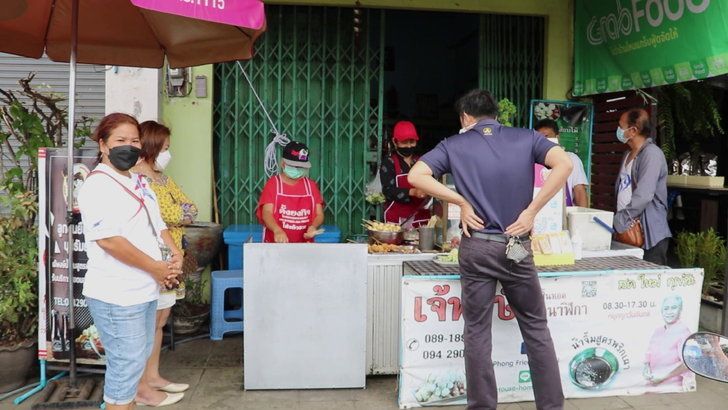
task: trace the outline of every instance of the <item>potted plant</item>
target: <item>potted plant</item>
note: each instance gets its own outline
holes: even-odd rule
[[[697,266],[704,269],[704,278],[702,290],[702,300],[700,316],[700,327],[708,330],[718,332],[721,326],[722,309],[725,303],[722,299],[723,291],[723,277],[728,255],[725,241],[712,228],[707,231],[694,233],[682,232],[677,235],[677,255],[682,267],[688,268]]]
[[[513,122],[515,121],[518,114],[518,110],[516,106],[507,98],[502,98],[498,103],[498,109],[499,113],[498,115],[498,119],[500,123],[506,126],[513,126]]]
[[[657,122],[660,145],[668,162],[677,158],[680,153],[676,150],[676,136],[689,145],[690,151],[695,152],[699,151],[701,143],[716,138],[724,133],[722,125],[723,119],[721,114],[719,101],[716,100],[712,85],[708,82],[702,81],[693,81],[669,85],[655,89],[655,96],[658,100],[657,109]]]
[[[34,74],[19,81],[20,91],[0,90],[0,266],[0,393],[14,389],[23,384],[27,376],[34,368],[36,356],[35,349],[38,318],[38,251],[36,222],[38,190],[37,177],[38,148],[63,146],[63,131],[67,124],[67,110],[62,107],[63,97],[40,91],[31,86]],[[90,132],[90,119],[83,117],[76,126],[75,145],[80,147]]]
[[[204,291],[207,281],[203,279],[194,279],[189,277],[185,279],[185,298],[177,301],[173,308],[174,333],[181,335],[187,335],[199,333],[201,329],[206,323],[209,318],[210,308],[204,297]]]
[[[0,393],[11,391],[23,385],[33,369],[36,356],[36,332],[38,320],[37,257],[37,235],[33,220],[37,207],[37,203],[33,194],[27,193],[5,194],[1,196],[0,206],[8,211],[8,215],[0,218]]]

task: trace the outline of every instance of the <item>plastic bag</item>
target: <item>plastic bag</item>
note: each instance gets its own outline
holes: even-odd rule
[[[685,176],[693,174],[692,173],[693,165],[690,153],[683,153],[683,154],[679,156],[680,164],[680,175],[685,175]]]
[[[709,153],[704,153],[700,155],[701,168],[700,166],[700,174],[706,176],[716,177],[717,175],[718,159],[717,155]]]
[[[366,185],[365,189],[366,201],[371,204],[376,205],[381,204],[385,202],[385,198],[382,192],[382,186],[380,176],[380,170],[378,169],[376,174],[374,178]]]

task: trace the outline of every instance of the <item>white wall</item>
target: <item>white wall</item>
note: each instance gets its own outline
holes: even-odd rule
[[[161,99],[160,76],[161,70],[153,69],[113,66],[106,73],[106,99],[105,104],[106,114],[117,112],[127,113],[136,117],[140,122],[148,120],[159,120],[160,114]]]

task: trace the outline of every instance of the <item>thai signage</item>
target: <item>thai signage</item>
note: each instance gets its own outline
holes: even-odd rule
[[[607,1],[577,0],[575,4],[575,77],[573,93],[578,96],[656,86],[710,77],[728,73],[728,0],[675,0],[669,1],[645,0],[613,0]]]
[[[97,150],[81,150],[75,157],[75,163],[73,167],[73,198],[67,198],[67,158],[65,149],[40,148],[38,159],[39,181],[39,315],[40,319],[38,329],[39,340],[38,349],[39,358],[51,361],[69,361],[70,349],[75,346],[77,362],[87,364],[105,364],[105,353],[82,292],[87,263],[86,246],[83,234],[83,227],[77,204],[77,193],[87,176],[97,163]],[[69,300],[69,287],[67,252],[73,252],[73,301]],[[69,310],[73,305],[75,320],[75,334],[70,333]],[[68,200],[73,201],[73,216],[70,225],[66,219]],[[74,242],[70,244],[67,239],[68,230],[73,230]]]
[[[590,165],[592,121],[592,105],[565,101],[537,100],[530,100],[530,111],[529,125],[532,129],[539,121],[548,119],[554,121],[559,129],[559,143],[564,149],[577,155],[583,164],[586,175],[590,175]],[[560,232],[563,228],[565,196],[565,191],[561,190],[544,206],[535,219],[534,224],[534,233],[545,233]],[[535,167],[534,182],[534,198],[542,188],[550,171],[538,163]]]
[[[552,337],[556,348],[565,396],[573,398],[693,391],[695,387],[695,375],[681,366],[681,350],[684,340],[698,328],[701,289],[703,274],[701,269],[595,272],[591,275],[541,277],[541,281]],[[429,277],[405,276],[402,280],[402,305],[399,403],[401,408],[465,404],[467,392],[464,365],[463,324],[460,281],[457,277]],[[498,287],[493,303],[493,361],[498,385],[499,403],[533,400],[533,390],[526,349],[515,319],[515,313]]]
[[[555,121],[559,129],[559,144],[567,151],[576,154],[583,163],[587,177],[590,176],[593,111],[590,104],[578,103],[567,101],[537,100],[530,100],[530,128],[534,127],[538,121],[548,119]]]

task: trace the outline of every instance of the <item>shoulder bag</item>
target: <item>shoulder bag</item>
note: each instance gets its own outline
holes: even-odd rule
[[[644,244],[644,233],[641,224],[640,220],[637,218],[632,220],[628,229],[622,233],[615,232],[614,239],[619,242],[636,247],[642,248]]]

